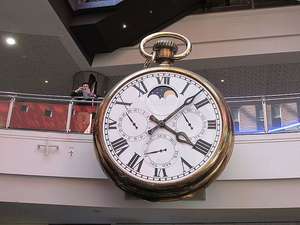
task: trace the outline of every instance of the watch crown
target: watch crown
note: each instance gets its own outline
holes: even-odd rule
[[[155,61],[160,64],[166,62],[164,63],[169,64],[173,62],[174,61],[173,56],[177,53],[178,49],[177,45],[172,41],[168,40],[158,40],[153,46],[153,50],[155,53]]]
[[[159,51],[161,49],[166,48],[170,50],[175,54],[177,53],[178,49],[177,45],[172,41],[170,40],[160,40],[156,42],[153,46],[153,51]]]

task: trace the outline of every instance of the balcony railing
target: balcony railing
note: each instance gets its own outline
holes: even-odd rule
[[[28,129],[32,130],[80,133],[90,134],[92,130],[95,113],[98,105],[103,98],[89,99],[89,100],[74,98],[68,96],[40,95],[19,93],[7,92],[0,92],[0,128],[13,129]],[[258,96],[234,97],[225,98],[230,107],[234,124],[235,134],[259,134],[287,132],[300,132],[300,92],[293,94],[276,95]]]

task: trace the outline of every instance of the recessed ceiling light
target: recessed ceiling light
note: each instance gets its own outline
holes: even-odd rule
[[[222,84],[223,83],[226,81],[223,79],[220,80]]]
[[[44,83],[48,83],[50,81],[46,80],[45,79]]]
[[[16,39],[12,37],[7,37],[5,40],[6,44],[10,46],[12,46],[16,44]]]
[[[149,10],[149,13],[152,14],[154,12],[151,10]]]
[[[122,28],[125,29],[127,28],[127,25],[126,24],[122,24]]]

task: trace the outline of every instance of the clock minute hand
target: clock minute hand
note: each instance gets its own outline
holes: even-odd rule
[[[183,104],[176,109],[164,119],[161,121],[165,122],[169,120],[171,118],[184,107],[192,103],[198,94],[202,92],[202,90],[201,90],[195,94],[196,95],[191,96],[186,99],[185,100]],[[156,126],[149,130],[148,131],[148,132],[150,135],[153,134],[154,131],[160,127],[161,126],[157,125]],[[151,118],[150,119],[151,121]]]
[[[178,142],[188,144],[194,146],[194,145],[186,134],[187,133],[181,132],[177,132],[168,126],[167,126],[163,120],[158,120],[155,116],[151,115],[150,118],[150,120],[158,124],[157,126],[165,129],[176,136],[176,139]]]
[[[186,99],[185,100],[183,104],[176,109],[164,119],[162,120],[165,122],[169,120],[171,118],[184,107],[192,103],[196,97],[196,96],[202,92],[202,90],[200,90],[200,91],[195,94],[196,95],[191,96]]]

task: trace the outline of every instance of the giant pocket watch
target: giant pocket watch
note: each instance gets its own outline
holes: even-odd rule
[[[147,59],[146,66],[151,63],[158,63],[159,66],[144,69],[130,75],[118,83],[106,96],[99,107],[94,128],[94,137],[100,161],[104,169],[111,178],[120,188],[129,193],[144,199],[153,201],[182,199],[192,196],[216,179],[227,163],[233,149],[233,141],[232,120],[227,106],[222,96],[211,83],[199,75],[190,71],[172,66],[173,61],[183,58],[191,52],[191,43],[187,38],[179,34],[168,32],[161,32],[152,34],[143,39],[140,45],[141,54]],[[147,42],[157,39],[153,47],[153,52],[149,53],[144,49]],[[181,54],[177,54],[178,47],[173,40],[182,41],[186,47]]]

